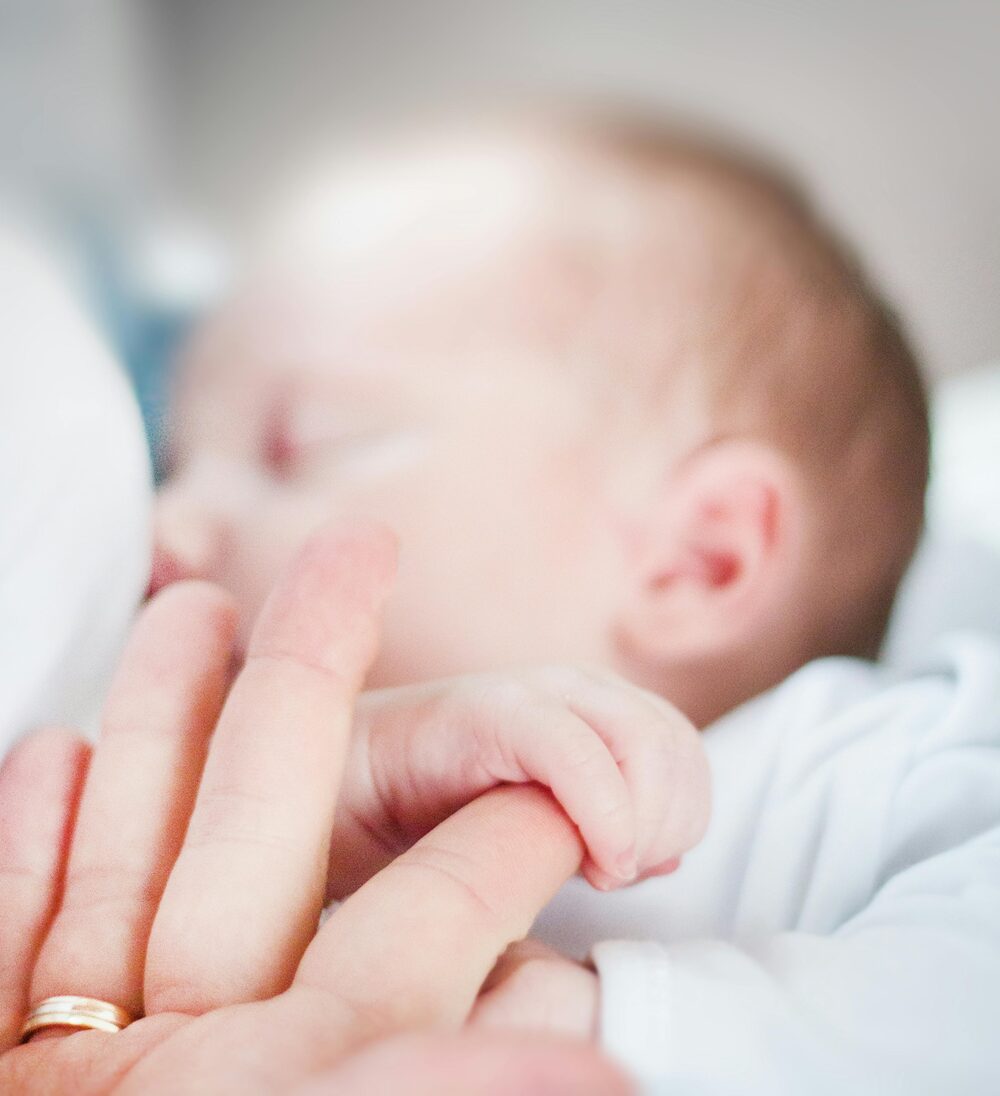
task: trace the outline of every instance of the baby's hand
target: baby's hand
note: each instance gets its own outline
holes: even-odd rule
[[[465,803],[499,784],[536,782],[548,788],[578,828],[588,852],[581,871],[592,884],[604,891],[676,868],[680,857],[699,841],[707,826],[710,804],[709,769],[697,730],[668,702],[606,671],[557,666],[502,674],[476,675],[363,694],[355,715],[355,739],[337,815],[332,844],[329,897],[342,897]]]

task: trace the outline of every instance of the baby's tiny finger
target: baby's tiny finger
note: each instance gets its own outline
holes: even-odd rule
[[[633,873],[632,877],[626,878],[608,873],[602,868],[588,855],[581,866],[580,873],[583,877],[594,889],[605,892],[613,891],[627,886],[631,883],[639,881],[644,876]]]
[[[675,708],[660,698],[614,677],[564,670],[552,679],[552,687],[562,687],[570,698],[569,708],[594,729],[618,761],[634,809],[639,876],[663,873],[657,868],[665,861],[691,850],[705,832],[710,808],[709,768],[696,728]]]
[[[537,726],[527,727],[516,747],[518,759],[530,778],[545,784],[577,827],[588,851],[588,858],[617,886],[634,879],[637,872],[634,811],[627,784],[615,758],[601,739],[589,725],[571,713],[553,707],[540,712]]]

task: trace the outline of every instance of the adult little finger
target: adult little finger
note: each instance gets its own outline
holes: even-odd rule
[[[15,744],[0,768],[0,966],[0,1053],[16,1044],[29,1004],[29,988],[36,955],[56,906],[73,820],[90,751],[83,739],[69,731],[46,728]]]

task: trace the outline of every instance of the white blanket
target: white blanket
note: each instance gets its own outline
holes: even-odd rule
[[[980,636],[953,637],[919,671],[906,674],[847,659],[813,662],[772,692],[733,712],[703,734],[713,774],[713,814],[707,836],[674,874],[606,897],[573,880],[542,915],[535,932],[554,946],[580,955],[591,949],[602,981],[601,1033],[605,1046],[645,1083],[648,1091],[681,1096],[803,1096],[973,1096],[1000,1091],[1000,1043],[995,1036],[1000,1007],[1000,644]]]
[[[0,756],[23,731],[48,722],[90,727],[147,578],[150,475],[140,418],[126,380],[41,252],[0,224]]]

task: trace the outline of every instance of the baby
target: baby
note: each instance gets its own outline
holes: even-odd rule
[[[322,518],[341,512],[375,517],[399,533],[404,555],[372,688],[550,661],[606,666],[674,703],[701,727],[820,655],[876,655],[896,587],[920,531],[927,466],[927,419],[917,367],[892,315],[824,226],[784,182],[742,156],[657,130],[568,122],[424,139],[369,155],[294,204],[247,283],[197,336],[180,379],[168,443],[169,478],[157,502],[154,588],[181,577],[210,577],[237,596],[246,629],[292,551]]]
[[[636,875],[659,877],[603,897],[571,883],[542,916],[536,931],[565,955],[592,954],[592,968],[531,944],[507,957],[475,1010],[473,1022],[550,1027],[594,1037],[646,1082],[672,1092],[981,1092],[996,1086],[1000,1066],[988,1040],[1000,982],[997,814],[1000,657],[970,641],[944,651],[911,679],[837,655],[873,657],[921,525],[928,450],[925,402],[914,358],[891,313],[841,245],[794,190],[755,160],[698,139],[629,123],[564,121],[413,141],[367,156],[297,201],[273,229],[257,270],[196,339],[179,383],[169,447],[170,477],[158,501],[154,589],[179,577],[210,577],[235,594],[247,629],[282,564],[314,525],[338,512],[378,518],[401,536],[400,577],[358,717],[357,748],[334,840],[330,892],[342,893],[449,810],[497,781],[536,779],[551,786],[588,841],[587,878],[606,890]],[[715,801],[706,837],[673,872],[706,823],[708,758]],[[698,739],[668,701],[707,732]]]

